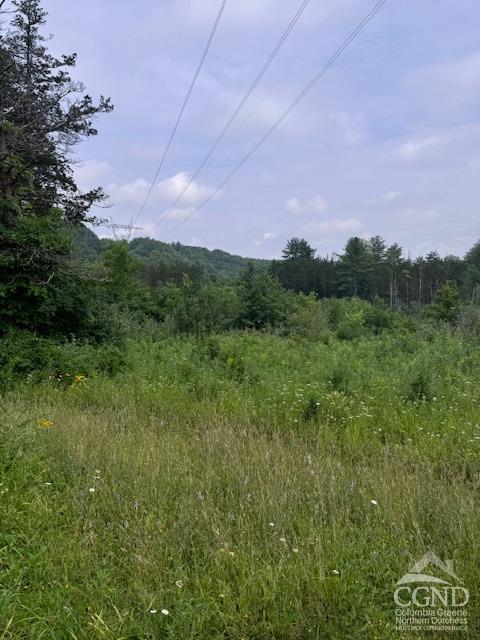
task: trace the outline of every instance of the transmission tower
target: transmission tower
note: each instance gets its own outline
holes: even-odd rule
[[[134,226],[133,223],[127,224],[116,224],[111,219],[109,223],[105,222],[97,225],[106,228],[112,229],[115,240],[125,240],[129,241],[133,231],[144,229],[142,227]]]

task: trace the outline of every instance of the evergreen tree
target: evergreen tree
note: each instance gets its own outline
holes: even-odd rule
[[[371,259],[367,242],[357,237],[353,237],[348,240],[343,254],[339,256],[338,264],[338,268],[340,279],[340,286],[347,296],[364,296],[368,287],[368,276],[371,270]]]
[[[283,260],[313,260],[316,252],[305,239],[296,238],[296,237],[287,241],[286,245],[282,253]]]
[[[371,258],[371,270],[370,279],[372,291],[372,299],[374,300],[383,293],[384,287],[386,267],[386,242],[379,236],[373,236],[368,242],[368,247]]]
[[[238,325],[243,328],[260,329],[275,325],[284,318],[284,310],[282,290],[280,284],[265,269],[255,270],[254,265],[250,262],[239,280],[239,291],[240,309],[238,319]]]
[[[387,266],[388,264],[389,280],[389,303],[390,309],[398,308],[399,302],[399,285],[398,281],[402,263],[402,248],[396,243],[387,248],[385,254]]]
[[[440,321],[453,322],[457,319],[461,306],[460,298],[458,289],[455,283],[451,282],[446,282],[439,288],[435,298],[435,302],[427,308],[427,315],[430,317]]]
[[[282,253],[283,257],[283,261],[273,261],[270,268],[272,275],[278,279],[284,287],[293,291],[306,293],[317,292],[320,284],[320,265],[318,259],[315,258],[315,251],[305,239],[292,238],[287,243]]]
[[[109,100],[102,98],[96,105],[90,96],[82,94],[83,86],[70,78],[69,71],[75,64],[75,54],[57,59],[49,54],[41,30],[47,17],[38,0],[13,0],[13,20],[8,30],[0,23],[0,296],[1,303],[0,316],[3,331],[9,326],[26,327],[43,332],[75,333],[83,331],[90,313],[84,293],[96,287],[90,275],[77,268],[70,258],[71,242],[64,225],[85,219],[92,204],[104,198],[101,188],[81,194],[74,180],[70,154],[74,146],[82,139],[96,134],[93,124],[94,115],[112,110]]]
[[[97,114],[112,111],[110,99],[102,98],[96,105],[89,95],[83,95],[84,86],[70,78],[69,71],[76,63],[76,54],[55,58],[46,50],[46,41],[41,31],[47,17],[38,0],[14,0],[15,15],[8,33],[1,38],[0,45],[0,194],[3,198],[17,197],[36,215],[48,215],[53,206],[61,208],[66,219],[72,221],[83,220],[92,205],[104,197],[100,188],[82,194],[74,181],[70,153],[82,138],[97,135],[92,121]]]
[[[473,298],[474,293],[480,285],[480,241],[478,241],[467,253],[465,257],[466,268],[465,281],[466,294]]]
[[[141,262],[132,255],[127,240],[112,242],[105,251],[103,257],[103,264],[107,273],[109,285],[109,290],[114,299],[119,300],[127,299],[133,292],[138,283],[138,274],[141,267]]]

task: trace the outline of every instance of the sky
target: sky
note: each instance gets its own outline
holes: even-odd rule
[[[375,0],[311,0],[271,67],[212,158],[179,204],[158,224],[201,161],[271,52],[299,6],[301,0],[228,0],[218,30],[151,198],[138,222],[136,235],[223,250],[250,257],[276,258],[290,237],[305,237],[322,256],[340,252],[348,237],[382,235],[388,243],[398,242],[412,258],[436,249],[441,255],[463,255],[480,237],[480,46],[478,38],[480,4],[474,0],[388,0],[379,13],[282,125],[203,209],[194,212],[270,127],[375,4]],[[49,16],[46,30],[54,36],[49,48],[56,54],[77,51],[79,60],[73,77],[84,82],[90,95],[110,95],[116,110],[98,119],[99,135],[82,143],[75,152],[75,173],[81,189],[102,185],[109,196],[108,209],[94,211],[100,217],[111,217],[117,223],[128,223],[140,209],[220,6],[220,0],[138,0],[134,3],[115,0],[44,0]],[[96,233],[108,236],[109,230],[99,228]]]

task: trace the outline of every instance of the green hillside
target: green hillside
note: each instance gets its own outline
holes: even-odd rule
[[[130,249],[134,255],[147,265],[151,266],[159,264],[166,265],[181,265],[198,267],[213,275],[222,276],[237,276],[244,270],[249,259],[218,250],[211,250],[201,247],[188,246],[177,242],[171,244],[152,239],[148,238],[136,238],[130,241]],[[104,249],[112,241],[108,239],[100,239],[92,230],[81,224],[72,232],[76,257],[92,260],[100,257]],[[251,259],[257,266],[269,266],[269,260]]]

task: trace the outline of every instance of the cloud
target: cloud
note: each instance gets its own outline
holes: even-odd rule
[[[422,224],[426,222],[430,222],[440,217],[440,213],[438,211],[431,209],[412,208],[408,208],[401,211],[401,217],[402,221],[417,224]]]
[[[266,172],[260,175],[258,179],[258,182],[264,186],[273,186],[277,184],[278,182],[278,178],[274,175],[270,173]]]
[[[443,85],[443,88],[455,88],[469,91],[470,90],[480,88],[480,51],[476,50],[468,53],[466,55],[435,64],[418,71],[413,74],[413,80],[418,84],[422,82],[427,82],[430,84]]]
[[[108,162],[93,159],[79,163],[74,166],[74,177],[80,189],[86,191],[99,186],[114,179],[114,175],[112,167]]]
[[[335,235],[339,234],[360,232],[363,228],[363,224],[358,218],[347,218],[345,219],[334,219],[329,221],[319,222],[314,222],[307,226],[309,232],[317,236],[328,235]]]
[[[390,190],[378,197],[373,198],[367,201],[367,204],[375,205],[379,205],[390,204],[397,201],[402,197],[402,193],[398,191]]]
[[[359,113],[349,113],[345,111],[335,111],[330,114],[330,118],[336,125],[344,142],[350,145],[354,145],[358,144],[366,139],[368,134],[366,123],[363,114]]]
[[[391,243],[398,241],[412,250],[428,234],[429,250],[450,245],[449,251],[464,252],[478,237],[480,150],[479,90],[480,86],[479,2],[474,0],[429,0],[418,4],[414,27],[408,3],[395,3],[377,18],[292,114],[227,187],[221,206],[206,207],[194,222],[183,226],[168,239],[188,242],[196,235],[198,244],[259,257],[280,252],[283,239],[301,234],[328,252],[339,251],[348,235],[381,234]],[[56,35],[52,45],[57,54],[73,49],[80,54],[74,78],[85,81],[91,95],[112,95],[117,109],[108,117],[99,119],[99,135],[76,149],[80,157],[97,158],[74,168],[82,188],[111,185],[110,213],[115,222],[126,223],[136,215],[179,110],[217,12],[220,0],[193,1],[181,39],[177,41],[188,0],[158,3],[141,0],[136,7],[136,29],[131,30],[132,14],[128,4],[112,0],[66,3],[61,0],[43,0],[50,14],[47,29]],[[297,7],[275,0],[229,1],[168,158],[164,184],[152,194],[152,199],[137,224],[146,228],[161,217],[184,183],[184,171],[191,170],[204,155],[266,59]],[[311,3],[200,179],[206,189],[218,182],[268,128],[276,117],[318,70],[371,5],[368,0],[352,0],[341,5],[321,33],[316,29],[339,0]],[[318,193],[328,200],[328,211],[299,214],[311,196]],[[195,205],[184,200],[170,215],[181,220]],[[115,28],[106,34],[104,27],[106,17],[114,16]],[[151,232],[160,233],[176,226],[173,220]],[[192,189],[188,197],[196,203],[199,189]],[[276,239],[263,238],[274,230],[280,234]],[[293,198],[293,213],[283,207]],[[318,223],[309,236],[308,223]]]
[[[437,136],[429,136],[431,137],[420,138],[409,140],[398,147],[395,152],[395,156],[400,159],[405,161],[416,160],[417,158],[426,156],[433,150],[439,147],[441,143],[441,139]]]
[[[180,172],[170,178],[160,182],[156,188],[157,196],[163,200],[175,200],[183,191],[190,180],[188,172]],[[214,189],[202,183],[193,181],[184,194],[181,202],[186,205],[197,206],[204,200],[213,194]]]
[[[253,241],[253,245],[259,247],[268,242],[275,241],[273,240],[277,239],[279,234],[275,232],[264,232],[261,237],[256,239]]]
[[[141,206],[151,185],[145,178],[139,178],[133,181],[118,184],[114,183],[108,186],[106,190],[110,197],[113,204],[136,206]],[[181,194],[190,180],[189,173],[181,172],[157,184],[152,191],[149,201],[149,208],[160,205],[168,205],[175,201]],[[213,193],[214,189],[202,183],[193,181],[186,191],[179,203],[182,207],[172,210],[171,217],[181,217],[200,204]]]
[[[317,194],[303,201],[302,201],[296,197],[292,197],[287,200],[284,207],[291,213],[295,215],[300,215],[310,213],[322,213],[327,210],[327,205],[325,201],[321,196]]]
[[[143,178],[140,178],[133,181],[127,182],[121,184],[113,183],[109,185],[106,189],[107,192],[113,205],[119,205],[140,206],[145,198],[148,191],[149,185],[148,181]]]
[[[257,98],[253,96],[243,108],[235,123],[232,127],[230,135],[244,137],[245,131],[255,133],[270,128],[284,111],[291,101],[291,96],[281,87],[271,92],[261,94]],[[205,105],[206,117],[214,130],[224,126],[231,116],[244,96],[244,92],[236,89],[230,89],[219,93]],[[281,128],[282,132],[287,135],[298,135],[308,133],[311,127],[311,115],[305,105],[301,105],[282,123]],[[243,78],[236,78],[232,80],[241,86],[243,82]]]

